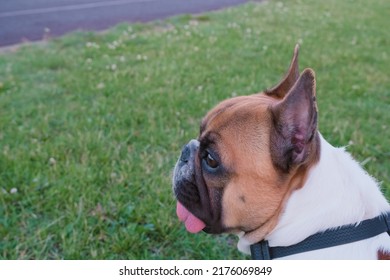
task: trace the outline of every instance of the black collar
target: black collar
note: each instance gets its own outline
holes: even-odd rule
[[[305,252],[346,244],[370,238],[386,232],[390,235],[390,212],[371,219],[365,220],[357,224],[347,225],[333,229],[329,229],[323,232],[317,233],[296,244],[285,247],[280,246],[274,247],[268,247],[268,241],[264,240],[250,246],[252,259],[257,260],[269,260]]]

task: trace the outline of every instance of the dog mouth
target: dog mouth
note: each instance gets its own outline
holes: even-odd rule
[[[176,213],[180,221],[184,224],[187,231],[194,234],[198,233],[202,231],[208,234],[219,234],[224,232],[225,231],[220,228],[215,228],[206,224],[206,223],[197,217],[186,208],[178,201],[177,202]]]
[[[195,184],[187,182],[186,186],[179,188],[181,190],[176,189],[175,193],[176,199],[176,213],[179,220],[184,224],[187,231],[191,233],[198,233],[202,231],[209,234],[218,234],[224,232],[223,228],[220,224],[220,215],[215,215],[210,208],[209,198],[201,196]]]
[[[198,189],[195,183],[194,184],[195,179],[193,174],[191,180],[180,178],[180,180],[174,180],[174,191],[176,198],[176,214],[179,220],[184,224],[187,231],[191,233],[197,233],[201,231],[206,227],[206,223],[202,219],[198,217],[199,215],[199,210],[202,209],[201,202],[200,194]],[[197,208],[197,212],[193,210]],[[196,216],[194,212],[198,213]]]
[[[201,220],[189,211],[178,201],[177,202],[176,213],[180,221],[184,223],[187,231],[191,233],[197,233],[203,230],[206,226],[206,224]]]
[[[190,233],[198,233],[202,231],[208,234],[219,234],[227,232],[229,229],[222,226],[220,218],[216,219],[215,217],[209,216],[204,213],[208,211],[198,211],[202,208],[193,208],[191,204],[187,207],[187,203],[182,202],[179,200],[177,200],[176,211],[177,216],[179,220],[185,225],[186,230]]]

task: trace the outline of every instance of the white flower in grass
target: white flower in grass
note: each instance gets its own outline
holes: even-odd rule
[[[18,190],[17,188],[13,188],[10,190],[10,194],[15,194],[19,191]]]
[[[189,23],[190,26],[198,26],[199,24],[200,23],[196,20],[190,20]]]
[[[116,40],[111,43],[108,43],[108,48],[114,50],[121,45],[122,41],[120,40],[116,41]]]
[[[236,22],[229,22],[228,24],[228,28],[236,29],[240,27]]]
[[[140,61],[140,60],[144,60],[144,61],[148,60],[148,57],[145,55],[138,54],[136,57],[136,59]]]
[[[56,165],[56,161],[52,156],[49,160],[49,164],[52,166],[55,166]]]
[[[99,49],[100,47],[97,43],[93,42],[87,42],[86,45],[87,48],[92,48]]]

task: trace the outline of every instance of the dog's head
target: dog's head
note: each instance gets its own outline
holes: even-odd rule
[[[225,100],[209,111],[202,121],[198,138],[185,145],[175,168],[173,176],[173,189],[178,202],[177,213],[189,231],[196,232],[203,229],[206,233],[241,232],[259,240],[269,233],[276,224],[284,203],[292,191],[302,186],[309,168],[319,160],[319,138],[317,130],[317,109],[315,93],[315,75],[312,69],[306,69],[300,74],[298,68],[298,45],[287,73],[277,86],[259,94],[237,97]]]

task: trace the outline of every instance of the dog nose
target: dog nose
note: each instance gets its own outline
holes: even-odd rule
[[[199,145],[199,141],[193,139],[187,144],[183,147],[180,158],[180,161],[187,163],[191,157],[192,154],[198,149]]]

